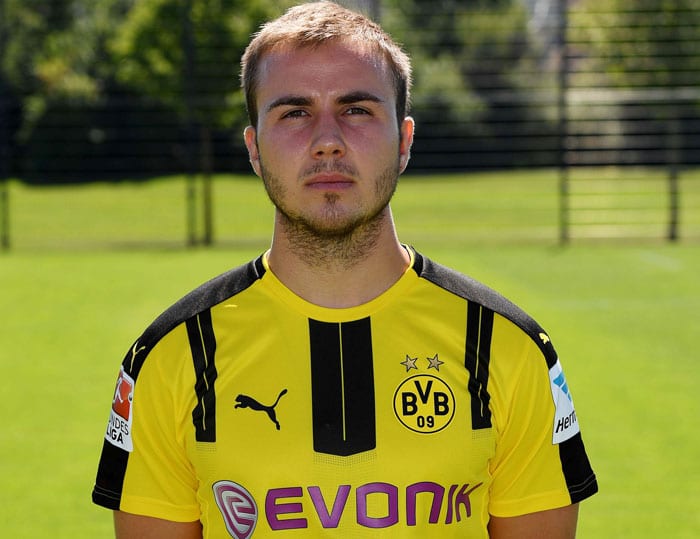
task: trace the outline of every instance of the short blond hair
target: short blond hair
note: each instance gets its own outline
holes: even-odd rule
[[[258,114],[256,96],[260,66],[265,55],[276,47],[316,47],[334,40],[358,43],[381,56],[387,62],[394,81],[397,119],[400,124],[408,113],[410,101],[411,75],[411,63],[409,57],[402,49],[379,25],[363,15],[345,8],[331,1],[322,1],[303,4],[291,8],[282,16],[263,25],[250,42],[243,55],[241,63],[241,84],[245,94],[246,104],[251,125],[257,126]]]

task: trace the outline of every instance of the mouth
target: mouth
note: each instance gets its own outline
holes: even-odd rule
[[[320,173],[312,176],[305,182],[305,186],[313,189],[332,190],[338,190],[350,188],[355,183],[353,179],[345,175],[337,173]]]

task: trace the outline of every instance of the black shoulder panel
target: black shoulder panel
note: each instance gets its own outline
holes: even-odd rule
[[[523,310],[512,302],[497,292],[476,280],[435,262],[423,256],[416,252],[414,268],[419,276],[444,289],[462,298],[480,305],[506,318],[522,329],[538,346],[542,351],[550,368],[556,363],[557,356],[548,336],[541,326]]]
[[[180,324],[246,289],[263,276],[265,269],[262,263],[262,256],[257,259],[229,271],[210,280],[189,293],[161,314],[145,331],[134,344],[132,348],[127,354],[123,362],[124,369],[135,381],[143,364],[151,349],[168,333]]]
[[[468,301],[468,312],[478,310],[481,317],[484,310],[490,310],[510,320],[524,331],[537,345],[542,352],[549,369],[557,362],[557,356],[548,336],[535,320],[506,298],[477,281],[436,263],[416,253],[416,262],[413,267],[419,276],[444,289]],[[577,503],[598,491],[597,480],[588,460],[580,433],[559,444],[559,453],[563,471],[569,491],[571,503]],[[474,369],[475,373],[471,377],[475,385],[474,389],[470,388],[476,408],[485,409],[488,404],[488,394],[479,390],[486,387],[487,379],[479,380],[479,371]],[[474,429],[489,425],[489,417],[480,417],[474,413],[477,423],[473,425]],[[478,325],[479,329],[484,327],[480,319]],[[486,406],[480,406],[480,398]],[[480,309],[472,309],[475,304]]]

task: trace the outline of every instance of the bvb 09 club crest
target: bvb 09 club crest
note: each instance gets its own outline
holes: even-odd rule
[[[417,374],[403,381],[394,394],[394,410],[397,418],[405,427],[417,433],[428,434],[439,432],[449,425],[455,413],[455,397],[448,385],[438,377],[428,374]]]

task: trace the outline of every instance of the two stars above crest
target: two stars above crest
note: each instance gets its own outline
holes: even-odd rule
[[[420,360],[417,358],[411,358],[407,353],[406,358],[403,362],[399,362],[406,367],[406,373],[412,369],[418,370],[418,366],[415,364]],[[428,369],[435,368],[438,372],[440,364],[441,365],[445,363],[439,359],[438,354],[436,354],[431,358],[429,357],[425,359],[428,361]]]

